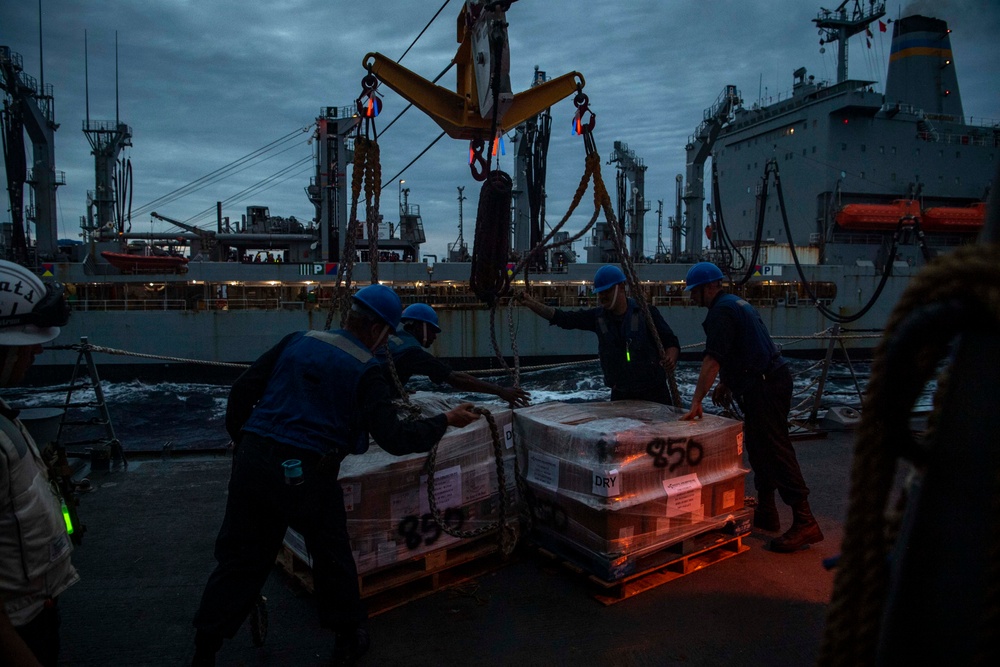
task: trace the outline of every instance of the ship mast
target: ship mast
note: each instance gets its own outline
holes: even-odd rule
[[[463,195],[464,186],[457,186],[458,194],[459,209],[458,222],[458,238],[456,242],[448,245],[448,259],[452,262],[465,262],[469,261],[469,256],[467,246],[464,240],[463,231],[463,206],[462,202],[468,198]]]
[[[624,142],[614,141],[613,151],[609,163],[618,163],[618,193],[620,201],[627,197],[623,218],[627,217],[628,225],[622,223],[624,232],[629,240],[629,256],[636,262],[644,256],[644,213],[650,209],[644,197],[644,178],[647,167],[639,157]],[[627,184],[631,184],[630,191]]]
[[[91,120],[89,110],[89,78],[87,41],[85,32],[85,65],[86,115],[83,130],[91,147],[95,162],[95,188],[93,192],[88,193],[87,217],[85,231],[89,233],[95,230],[113,228],[116,233],[120,235],[126,231],[124,210],[117,210],[120,205],[125,203],[124,194],[116,185],[122,180],[117,177],[118,159],[124,149],[131,146],[132,131],[128,125],[121,122],[119,117],[118,82],[118,45],[116,32],[116,117],[114,121],[106,120]]]
[[[11,258],[21,262],[31,262],[26,231],[26,222],[35,222],[35,249],[38,258],[54,259],[58,248],[57,240],[56,193],[57,186],[65,185],[65,172],[55,170],[54,134],[60,125],[55,121],[53,90],[52,85],[39,82],[23,70],[23,57],[6,46],[0,46],[0,96],[4,102],[1,114],[3,118],[2,130],[7,151],[14,163],[7,166],[7,185],[12,221],[12,239]],[[33,166],[29,169],[25,159],[24,134],[31,138]],[[32,198],[28,206],[24,207],[23,192],[25,183],[30,185]],[[41,51],[41,7],[39,2],[39,38]]]
[[[848,73],[848,40],[853,36],[867,29],[870,24],[885,15],[885,2],[876,3],[875,0],[870,0],[867,14],[860,0],[853,0],[853,7],[849,17],[845,8],[852,0],[845,0],[833,11],[823,8],[817,18],[813,20],[819,29],[821,37],[820,45],[836,41],[838,46],[837,84],[846,81]]]

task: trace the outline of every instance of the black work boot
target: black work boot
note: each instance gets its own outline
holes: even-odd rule
[[[783,553],[795,552],[809,545],[822,541],[824,537],[818,524],[811,512],[807,501],[804,500],[793,505],[793,523],[790,529],[781,536],[771,541],[771,549],[776,552]]]
[[[759,490],[757,501],[754,511],[753,526],[765,531],[776,532],[780,530],[780,519],[776,505],[773,490],[767,491]]]

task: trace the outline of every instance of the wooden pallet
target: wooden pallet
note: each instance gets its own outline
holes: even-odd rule
[[[375,616],[418,599],[496,570],[511,561],[500,552],[495,535],[489,535],[473,540],[467,540],[393,565],[387,568],[359,575],[359,586],[370,616]],[[287,545],[283,545],[276,561],[287,574],[298,582],[311,594],[314,590],[313,578],[309,564]]]
[[[552,549],[536,545],[539,553],[558,562],[563,567],[576,574],[585,578],[593,593],[593,597],[606,607],[662,585],[668,582],[749,550],[749,546],[743,543],[744,534],[734,535],[721,531],[710,531],[683,541],[644,557],[644,564],[648,565],[631,574],[610,582],[594,574],[580,564],[580,560],[573,551],[559,545]]]

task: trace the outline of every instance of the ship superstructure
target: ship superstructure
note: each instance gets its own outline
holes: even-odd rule
[[[927,257],[974,240],[983,220],[983,206],[996,168],[1000,131],[996,126],[970,125],[964,117],[947,22],[915,14],[892,22],[893,37],[885,93],[876,91],[873,82],[847,78],[846,65],[840,70],[844,78],[835,83],[817,82],[804,67],[795,70],[792,97],[767,105],[737,106],[721,129],[712,151],[715,199],[721,230],[736,247],[763,246],[758,263],[787,263],[788,247],[794,245],[804,263],[853,265],[872,262],[878,269],[893,261],[922,266]],[[765,169],[769,162],[780,177],[788,230],[772,182],[770,195],[760,209]],[[890,257],[891,240],[904,216],[909,223]],[[863,26],[879,18],[872,13],[856,23]],[[815,21],[822,27],[830,22],[823,13]]]

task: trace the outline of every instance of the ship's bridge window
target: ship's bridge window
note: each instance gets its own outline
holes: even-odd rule
[[[885,147],[883,146],[879,146],[879,152],[880,154],[884,154],[885,152]]]
[[[960,151],[956,151],[955,156],[956,159],[960,159],[961,153]]]
[[[815,154],[817,150],[817,147],[814,145],[812,148],[812,153]]]
[[[842,143],[841,145],[842,151],[846,151],[847,149],[847,145],[846,143]]]
[[[957,176],[955,178],[955,185],[960,185],[960,178],[961,177]]]
[[[891,153],[892,155],[896,155],[897,151],[896,147],[894,145],[891,149]]]
[[[865,144],[861,144],[860,146],[860,150],[862,153],[866,152],[866,146]]]

